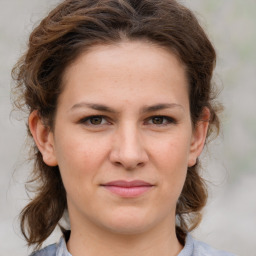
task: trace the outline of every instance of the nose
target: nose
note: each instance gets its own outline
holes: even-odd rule
[[[114,165],[121,166],[127,170],[133,170],[137,168],[137,167],[141,167],[145,165],[148,160],[148,155],[144,146],[143,141],[137,128],[127,125],[123,127],[118,129],[115,133],[111,150],[110,155],[110,160]]]

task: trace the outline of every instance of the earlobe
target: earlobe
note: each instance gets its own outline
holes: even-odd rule
[[[38,113],[39,112],[35,110],[30,114],[28,122],[30,131],[37,146],[43,157],[43,161],[49,166],[55,166],[57,165],[57,161],[55,153],[53,133],[51,132],[50,128],[45,125],[41,119]]]
[[[210,117],[210,111],[209,109],[205,107],[203,111],[201,116],[201,120],[199,120],[195,126],[192,137],[190,148],[190,152],[188,164],[188,167],[191,167],[195,165],[197,161],[197,159],[201,153],[204,147],[207,134],[208,130],[209,123]]]

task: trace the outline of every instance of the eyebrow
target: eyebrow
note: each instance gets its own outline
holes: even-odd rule
[[[89,108],[100,111],[112,113],[116,113],[117,112],[113,109],[107,106],[100,104],[92,103],[80,102],[82,103],[78,103],[72,106],[70,110],[74,110],[78,108]]]
[[[177,107],[183,109],[184,111],[184,107],[182,105],[174,103],[161,103],[159,104],[154,105],[150,106],[147,106],[143,107],[141,112],[143,113],[154,112],[160,110],[166,109],[175,108]]]
[[[89,108],[100,111],[111,113],[117,113],[117,111],[116,111],[110,107],[109,107],[105,105],[95,103],[91,103],[81,102],[82,103],[78,103],[72,106],[70,110],[72,111],[79,108]],[[184,110],[184,108],[182,105],[174,103],[161,103],[150,106],[144,106],[141,110],[140,112],[143,113],[147,113],[154,112],[160,110],[174,108],[178,107]]]

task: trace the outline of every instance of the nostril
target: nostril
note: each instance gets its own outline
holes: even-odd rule
[[[122,167],[126,169],[127,170],[131,170],[135,169],[139,167],[142,167],[146,164],[142,162],[135,162],[133,163],[129,162],[129,163],[118,161],[113,161],[112,164],[118,167]]]
[[[114,165],[118,166],[122,166],[121,162],[114,162]]]
[[[139,168],[140,167],[142,167],[146,164],[142,162],[138,163]]]

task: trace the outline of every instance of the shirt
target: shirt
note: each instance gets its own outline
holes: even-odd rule
[[[185,245],[181,252],[177,255],[180,256],[235,256],[235,255],[224,251],[220,251],[215,249],[211,247],[207,244],[200,241],[195,240],[190,234],[187,234]],[[72,256],[68,251],[64,237],[61,237],[60,241],[58,243],[50,245],[42,249],[31,254],[30,256]]]

